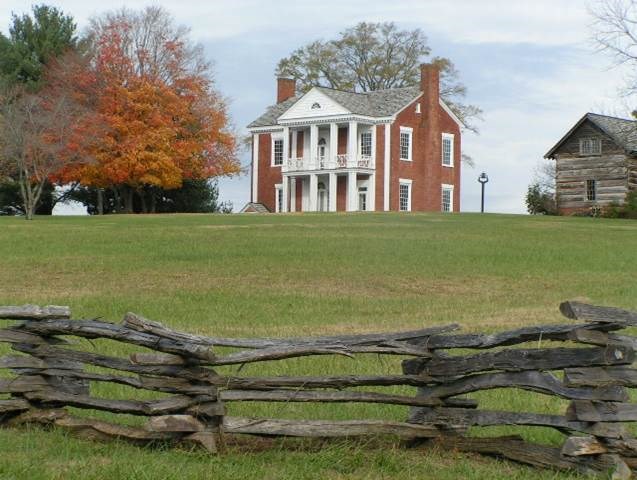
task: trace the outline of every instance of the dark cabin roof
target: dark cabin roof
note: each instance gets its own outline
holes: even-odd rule
[[[405,87],[359,93],[337,90],[325,87],[314,87],[354,114],[372,117],[387,117],[395,114],[411,103],[421,93],[419,87]],[[249,128],[277,125],[277,118],[287,111],[302,96],[295,96],[281,103],[268,107],[265,113],[247,126]]]
[[[619,146],[625,149],[628,154],[637,152],[637,121],[598,114],[588,112],[582,118],[545,154],[544,158],[554,158],[555,153],[564,142],[587,120],[609,137]]]

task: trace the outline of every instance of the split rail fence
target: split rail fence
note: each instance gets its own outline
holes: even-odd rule
[[[626,423],[637,421],[637,404],[631,402],[628,388],[637,387],[637,370],[633,368],[637,338],[617,332],[637,324],[637,312],[565,301],[559,309],[572,323],[533,326],[492,334],[456,334],[457,324],[412,331],[340,336],[254,339],[215,338],[179,332],[129,312],[120,324],[96,320],[72,320],[69,307],[46,306],[0,307],[0,319],[17,322],[0,331],[0,342],[9,343],[14,353],[0,358],[0,368],[9,370],[12,376],[0,377],[0,393],[7,394],[0,402],[0,420],[6,428],[30,423],[58,426],[92,439],[120,439],[142,444],[157,442],[191,442],[214,452],[226,434],[305,437],[350,437],[366,435],[393,435],[433,445],[503,457],[530,465],[583,472],[614,472],[615,478],[629,478],[637,467],[637,443]],[[343,355],[349,357],[369,353],[410,357],[402,361],[403,374],[369,376],[359,375],[250,377],[217,373],[215,367],[320,355]],[[409,406],[409,416],[406,422],[368,420],[331,421],[245,418],[226,415],[226,404],[234,402],[359,402]],[[522,389],[571,401],[563,414],[485,410],[466,394],[497,388]],[[566,435],[561,448],[528,443],[518,436],[496,437],[467,436],[469,428],[501,425],[550,427]],[[106,382],[167,394],[156,400],[101,398],[91,393],[93,383]],[[94,351],[105,343],[96,341],[93,349],[79,348],[73,337],[109,340],[146,348],[125,358]],[[70,414],[67,407],[149,417],[141,428]],[[416,396],[380,392],[380,387],[417,386]],[[217,347],[234,347],[232,353],[219,353]],[[375,391],[363,391],[360,387],[373,387]]]

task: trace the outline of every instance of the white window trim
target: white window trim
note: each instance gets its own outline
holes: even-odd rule
[[[442,209],[442,193],[445,189],[450,191],[450,207],[449,212],[444,212],[447,213],[453,213],[454,211],[454,185],[446,184],[442,184],[441,187],[441,211],[445,211],[443,210]]]
[[[282,213],[280,212],[279,199],[279,195],[282,195],[283,188],[283,184],[275,184],[275,213]]]
[[[454,138],[455,138],[454,134],[446,133],[442,133],[442,140],[449,139],[451,144],[450,154],[450,158],[451,164],[444,164],[444,144],[445,143],[441,142],[441,156],[442,156],[441,160],[444,167],[453,168],[454,166]]]
[[[275,134],[271,135],[271,166],[274,167],[281,167],[285,162],[285,158],[282,159],[282,163],[279,165],[275,164],[275,141],[282,141],[284,142],[283,147],[284,150],[285,148],[285,144],[283,135],[273,135]],[[285,157],[285,152],[283,152],[283,157]]]
[[[399,178],[398,199],[398,212],[402,211],[411,212],[412,210],[412,185],[413,181],[411,179],[407,179]],[[408,206],[407,210],[401,210],[400,207],[400,186],[402,185],[407,185],[408,187]]]
[[[413,128],[401,126],[400,129],[400,133],[398,141],[399,153],[399,157],[401,161],[413,161]],[[409,135],[409,139],[408,158],[402,158],[402,152],[400,138],[404,132]]]

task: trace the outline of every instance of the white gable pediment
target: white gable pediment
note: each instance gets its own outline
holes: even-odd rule
[[[328,116],[348,114],[352,113],[334,100],[317,89],[313,88],[304,95],[277,119],[280,120],[291,120],[299,118],[307,118]]]

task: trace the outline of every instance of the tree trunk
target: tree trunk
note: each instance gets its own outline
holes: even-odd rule
[[[149,212],[148,211],[145,192],[143,188],[136,191],[140,199],[141,205],[141,209],[143,214],[147,214]]]
[[[122,211],[122,204],[120,192],[118,188],[116,187],[112,187],[113,195],[114,193],[115,206],[114,208],[116,213],[121,213]]]
[[[98,215],[104,215],[104,209],[103,194],[104,192],[102,188],[98,188],[97,191],[97,211]]]
[[[133,196],[134,192],[131,187],[125,185],[122,187],[123,191],[124,209],[124,213],[130,214],[133,213]]]
[[[151,204],[150,211],[153,215],[154,214],[156,213],[156,192],[153,190],[151,190],[150,195],[150,200]]]

